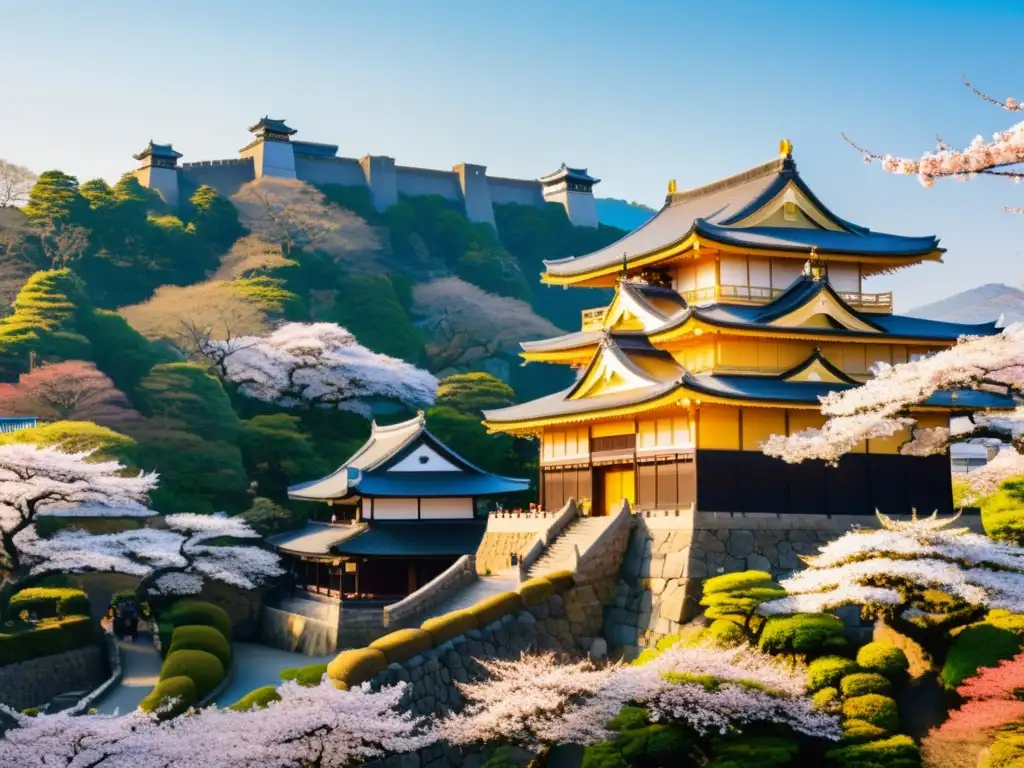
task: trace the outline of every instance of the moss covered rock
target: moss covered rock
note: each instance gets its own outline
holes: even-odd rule
[[[399,663],[429,650],[434,646],[430,633],[421,629],[401,629],[384,636],[371,643],[369,648],[381,651],[384,655],[388,663]]]
[[[518,613],[522,608],[523,604],[520,595],[515,592],[504,592],[485,599],[475,604],[468,610],[476,616],[479,626],[483,627],[508,615]]]
[[[435,647],[469,631],[479,627],[477,615],[468,609],[464,609],[447,613],[427,620],[419,628],[429,634]]]
[[[219,631],[225,638],[230,639],[232,635],[232,628],[231,621],[226,611],[218,606],[208,602],[196,600],[180,600],[171,607],[171,621],[175,627],[190,625],[200,625],[213,627]]]
[[[197,625],[185,625],[174,628],[168,653],[172,653],[179,650],[199,650],[208,652],[216,656],[221,662],[225,669],[230,668],[232,655],[231,647],[228,641],[220,631],[211,626]]]
[[[264,708],[272,702],[278,701],[282,698],[274,686],[267,685],[256,689],[248,693],[237,702],[228,708],[235,711],[244,712],[255,708],[259,709]]]
[[[167,711],[159,713],[162,718],[168,718],[175,717],[198,703],[199,699],[197,687],[193,680],[186,676],[175,676],[161,680],[141,702],[138,707],[144,712],[153,713],[167,705]]]
[[[332,680],[343,682],[350,687],[363,683],[388,667],[388,663],[383,652],[373,648],[363,648],[343,651],[330,662],[327,667],[327,674]]]
[[[759,641],[760,648],[772,654],[789,653],[811,656],[816,656],[845,647],[846,641],[843,635],[844,627],[843,622],[837,617],[830,614],[815,613],[787,616],[773,616],[766,622]]]
[[[287,681],[294,680],[299,684],[306,687],[313,687],[320,684],[327,671],[328,664],[314,664],[296,668],[288,668],[281,670],[280,677],[282,681]]]
[[[909,667],[909,662],[905,653],[899,648],[891,643],[881,642],[872,642],[860,647],[857,656],[857,664],[866,671],[873,672],[883,675],[891,681],[899,683],[906,679]]]
[[[527,581],[520,585],[519,594],[524,605],[528,606],[533,605],[538,605],[547,601],[548,597],[555,593],[554,586],[547,578],[539,577]]]
[[[808,689],[812,692],[828,687],[838,688],[842,678],[859,670],[857,663],[850,659],[838,656],[826,656],[815,660],[808,665],[807,678]]]
[[[844,697],[849,698],[861,696],[868,694],[878,694],[890,697],[893,691],[892,683],[882,675],[875,673],[855,673],[844,677],[841,681],[840,688]]]
[[[842,710],[844,719],[853,720],[861,720],[883,729],[890,733],[897,731],[900,725],[898,708],[896,702],[890,697],[877,694],[866,694],[846,699],[843,703]]]
[[[201,700],[214,690],[224,680],[225,670],[220,660],[214,655],[206,651],[192,650],[179,650],[168,654],[161,669],[160,677],[161,681],[180,676],[188,677],[195,683],[198,699]]]

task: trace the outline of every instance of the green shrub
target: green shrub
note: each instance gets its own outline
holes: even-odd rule
[[[300,685],[307,687],[314,687],[320,684],[327,671],[328,664],[314,664],[296,668],[289,668],[281,670],[280,677],[282,681],[294,680]]]
[[[327,674],[334,681],[342,682],[351,687],[366,681],[387,668],[388,663],[384,654],[380,650],[368,648],[362,648],[343,651],[330,662],[327,667]]]
[[[969,677],[973,676],[980,667],[996,667],[1000,661],[1012,658],[1020,651],[1021,641],[1015,632],[986,623],[981,623],[966,627],[956,636],[950,648],[941,672],[941,679],[947,687],[954,689]]]
[[[839,690],[833,687],[828,687],[818,690],[812,697],[812,701],[815,706],[820,709],[826,709],[830,710],[839,705],[840,701],[840,695]]]
[[[876,694],[891,696],[893,691],[893,687],[890,681],[883,676],[876,673],[856,673],[844,677],[841,681],[840,687],[844,697],[849,698],[862,696],[868,694]]]
[[[401,629],[384,636],[371,643],[369,647],[381,651],[384,655],[388,663],[399,663],[429,650],[433,647],[432,636],[427,632],[420,629]]]
[[[712,622],[705,630],[702,636],[715,645],[721,647],[732,647],[744,642],[744,634],[742,629],[734,622],[722,619],[719,619]]]
[[[197,696],[200,701],[214,690],[225,679],[225,669],[220,660],[214,655],[205,651],[195,650],[181,650],[168,653],[161,670],[160,679],[165,680],[173,677],[184,676],[189,678],[196,684]]]
[[[19,622],[6,622],[0,628],[0,666],[16,663],[72,650],[94,644],[97,640],[96,631],[91,619],[85,616],[70,616],[72,617],[43,619],[33,627]]]
[[[979,764],[979,768],[1020,768],[1024,763],[1024,722],[1020,721],[1002,728],[997,732],[985,758]]]
[[[883,642],[870,642],[860,648],[856,657],[858,665],[866,671],[873,672],[883,675],[893,682],[898,683],[905,680],[909,667],[909,662],[905,653],[895,645]]]
[[[219,631],[226,639],[230,640],[232,633],[231,621],[226,612],[218,606],[211,603],[197,600],[180,600],[171,607],[171,619],[175,627],[190,625],[201,625],[213,627]]]
[[[807,678],[808,689],[812,692],[828,687],[838,687],[842,678],[857,671],[859,666],[852,659],[836,656],[826,656],[815,660],[808,665]]]
[[[560,593],[569,589],[575,585],[575,576],[572,570],[562,570],[547,574],[544,578],[548,580],[552,585],[555,591]]]
[[[830,614],[811,613],[788,616],[774,616],[768,619],[761,634],[759,644],[762,649],[770,653],[790,653],[813,656],[845,647],[846,642],[843,636],[844,626],[842,620]]]
[[[542,577],[529,580],[520,585],[519,594],[523,604],[527,606],[545,603],[550,596],[554,593],[554,586],[547,578]]]
[[[707,763],[707,768],[787,768],[797,764],[796,757],[800,750],[800,743],[797,739],[774,736],[752,736],[740,734],[712,740],[711,745],[712,760]]]
[[[857,744],[884,738],[887,734],[887,730],[864,720],[856,719],[849,719],[842,722],[842,731],[841,742],[845,744]]]
[[[274,686],[268,685],[256,689],[248,693],[237,702],[228,708],[235,711],[244,712],[255,708],[260,709],[264,708],[272,702],[278,701],[282,698]]]
[[[38,707],[29,707],[22,710],[22,714],[26,715],[30,717],[37,717],[40,712]]]
[[[12,596],[8,604],[9,612],[15,617],[23,611],[35,611],[38,618],[48,618],[60,616],[91,616],[91,607],[87,596],[83,590],[70,588],[36,587],[21,590]]]
[[[177,626],[173,632],[168,652],[172,653],[179,650],[197,650],[209,652],[218,658],[225,669],[230,668],[232,653],[230,644],[220,631],[210,626],[196,625]]]
[[[1024,477],[1017,476],[1003,482],[998,491],[983,498],[976,505],[980,507],[982,524],[987,535],[994,539],[1020,544],[1024,543]]]
[[[625,768],[629,766],[696,765],[699,754],[696,750],[693,735],[688,729],[677,725],[651,723],[644,709],[633,706],[625,706],[608,724],[609,728],[618,734],[613,739],[588,746],[584,752],[582,768]]]
[[[889,738],[844,746],[826,752],[826,759],[837,768],[913,768],[921,764],[918,748],[909,736],[897,735]]]
[[[1012,631],[1019,635],[1024,635],[1024,614],[1012,613],[1008,611],[1000,609],[994,609],[988,613],[984,621],[987,624]]]
[[[842,704],[843,719],[862,720],[890,732],[898,730],[900,724],[897,704],[892,698],[877,694],[866,694],[846,699]]]
[[[517,592],[504,592],[485,599],[467,609],[476,616],[479,626],[484,627],[491,623],[500,619],[506,615],[516,613],[522,609],[522,600]]]
[[[429,619],[422,624],[420,629],[430,634],[434,647],[440,645],[471,630],[479,628],[479,624],[476,615],[470,610],[465,609],[455,611]]]
[[[703,584],[703,596],[725,592],[745,591],[749,589],[770,586],[775,583],[769,573],[762,571],[751,570],[725,574],[706,579]]]
[[[155,712],[172,699],[177,700],[166,713],[161,713],[161,718],[169,718],[177,716],[198,703],[199,699],[196,683],[188,676],[176,676],[162,679],[142,701],[138,707],[143,711],[149,713]]]

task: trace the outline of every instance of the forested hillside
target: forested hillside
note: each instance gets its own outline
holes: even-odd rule
[[[398,420],[423,407],[434,432],[489,469],[511,475],[534,475],[537,448],[529,441],[484,436],[479,411],[564,387],[572,374],[554,367],[534,366],[523,376],[517,342],[578,328],[580,309],[608,301],[604,291],[561,291],[538,283],[543,260],[588,252],[624,235],[619,229],[574,229],[560,207],[498,206],[497,230],[467,221],[463,212],[440,198],[406,198],[382,214],[374,210],[366,191],[268,179],[247,185],[231,200],[204,186],[173,210],[129,176],[111,186],[99,179],[81,183],[65,172],[49,171],[27,186],[25,205],[0,211],[0,416],[40,416],[45,426],[2,437],[112,454],[133,467],[159,470],[163,480],[152,501],[160,511],[252,510],[269,528],[295,518],[284,510],[286,485],[330,472],[366,438],[371,411],[380,421]]]

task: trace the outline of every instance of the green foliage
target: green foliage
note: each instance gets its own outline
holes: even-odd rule
[[[199,187],[189,200],[189,206],[186,211],[186,215],[199,240],[208,244],[209,248],[218,253],[226,251],[234,241],[244,235],[244,229],[239,222],[238,211],[230,201],[222,197],[211,187],[204,185]]]
[[[707,764],[707,768],[786,768],[797,764],[796,759],[801,746],[797,739],[766,735],[762,736],[732,735],[715,739],[711,742],[712,759]]]
[[[865,694],[845,699],[842,706],[842,714],[844,719],[853,720],[862,720],[890,732],[898,731],[900,725],[898,708],[896,702],[890,697],[878,694]]]
[[[30,352],[35,353],[38,362],[74,359],[91,359],[92,347],[89,340],[78,328],[91,311],[81,280],[67,269],[36,272],[22,286],[13,304],[13,313],[0,320],[0,358],[6,359],[6,366],[13,360],[19,361],[17,371],[27,370]]]
[[[363,683],[385,669],[388,663],[383,652],[369,647],[343,651],[330,662],[327,667],[327,674],[332,680],[345,683],[349,687]]]
[[[841,742],[845,744],[857,744],[884,738],[888,733],[886,729],[873,724],[864,720],[856,719],[848,719],[842,722],[842,731]]]
[[[965,628],[956,636],[950,648],[940,675],[943,684],[950,689],[955,689],[966,679],[973,676],[980,667],[996,667],[1000,661],[1012,658],[1021,650],[1021,640],[1014,631],[985,623],[979,623]]]
[[[807,674],[807,684],[810,691],[817,691],[827,687],[838,687],[842,678],[854,673],[859,669],[857,663],[847,658],[836,656],[826,656],[815,660],[809,664]]]
[[[286,668],[281,671],[280,676],[282,681],[294,680],[299,684],[306,687],[314,687],[318,685],[322,682],[324,676],[327,672],[328,664],[312,664],[296,668]]]
[[[0,445],[14,443],[28,443],[41,447],[55,446],[68,453],[95,451],[89,459],[97,461],[116,460],[130,467],[137,466],[137,445],[131,438],[107,428],[90,422],[58,421],[28,429],[0,435]]]
[[[244,712],[253,709],[261,709],[267,707],[270,703],[278,701],[282,698],[274,686],[268,685],[256,689],[243,696],[239,701],[227,708],[240,712]]]
[[[1024,614],[1017,614],[1001,609],[994,609],[989,612],[983,622],[1002,629],[1006,629],[1020,635],[1024,634]]]
[[[207,626],[215,629],[229,641],[232,634],[232,626],[229,616],[223,608],[208,602],[191,599],[185,599],[175,602],[170,611],[170,618],[175,628],[193,625]]]
[[[992,538],[1017,544],[1024,544],[1024,477],[1017,477],[1003,482],[998,491],[982,499],[978,503],[984,528],[987,535]]]
[[[741,628],[734,622],[723,619],[719,619],[712,622],[710,626],[704,631],[704,637],[715,645],[721,647],[732,647],[738,645],[744,641],[744,634]]]
[[[815,656],[845,647],[846,642],[843,636],[844,626],[842,620],[830,614],[796,614],[791,616],[772,616],[766,622],[759,641],[760,648],[771,653],[791,653],[810,656]]]
[[[856,656],[857,664],[866,671],[876,672],[895,682],[902,682],[906,677],[909,667],[909,662],[903,650],[893,644],[884,642],[870,642],[860,648]]]
[[[88,201],[82,196],[77,179],[58,170],[50,170],[42,173],[31,190],[28,202],[22,210],[28,217],[35,220],[59,220],[65,222],[73,222],[83,220],[88,210]]]
[[[254,302],[263,309],[272,314],[296,320],[304,319],[306,311],[302,301],[298,295],[285,287],[286,283],[282,279],[261,275],[235,279],[231,284],[233,290],[240,295]]]
[[[522,600],[519,594],[514,592],[504,592],[484,599],[467,609],[475,615],[480,627],[484,627],[508,614],[518,613],[522,608]]]
[[[99,369],[112,379],[115,385],[135,401],[134,392],[142,380],[155,365],[172,361],[173,355],[168,351],[152,343],[130,326],[124,318],[114,312],[103,310],[95,310],[85,324],[83,333],[92,341],[92,357]]]
[[[216,655],[200,650],[179,650],[168,653],[161,669],[160,680],[166,680],[173,677],[184,676],[189,678],[195,683],[198,699],[201,700],[215,689],[225,679],[225,668]]]
[[[251,419],[240,422],[241,431],[239,437],[243,460],[249,477],[256,480],[260,492],[277,499],[286,500],[288,486],[302,480],[323,475],[334,468],[324,462],[315,448],[311,434],[304,429],[300,418],[292,414],[276,413],[255,416]]]
[[[829,764],[841,768],[916,768],[921,765],[918,747],[909,736],[897,735],[889,738],[844,746],[831,750],[825,754]]]
[[[229,641],[219,630],[211,626],[199,625],[180,625],[174,629],[168,654],[180,650],[196,650],[205,651],[214,655],[221,661],[225,670],[231,666],[232,651]]]
[[[819,690],[812,697],[812,701],[816,708],[829,710],[837,708],[841,701],[840,691],[833,687],[827,687]]]
[[[847,698],[862,696],[868,694],[876,694],[891,696],[893,692],[893,685],[888,679],[877,673],[853,673],[842,678],[840,685],[843,696]]]
[[[582,768],[629,768],[634,766],[687,765],[698,757],[699,753],[692,733],[679,725],[651,724],[645,709],[626,705],[608,724],[610,729],[618,733],[614,739],[588,746],[584,752]]]
[[[94,625],[88,616],[71,616],[63,618],[42,619],[35,626],[15,620],[7,620],[0,627],[0,666],[65,652],[93,644],[97,641]]]
[[[162,719],[169,719],[181,714],[191,707],[196,705],[200,699],[196,683],[188,676],[181,675],[162,679],[144,699],[140,702],[139,707],[143,712],[152,713],[166,705],[170,705],[166,711],[161,713]],[[172,705],[170,700],[175,700]]]
[[[369,648],[381,651],[384,655],[388,663],[399,663],[430,650],[433,646],[432,638],[429,632],[419,629],[401,629],[377,639],[370,644]]]
[[[297,512],[285,507],[283,507],[264,497],[257,497],[248,511],[242,513],[239,517],[244,520],[258,533],[264,537],[273,535],[301,527],[306,523],[307,515],[303,512]]]
[[[335,322],[349,330],[360,343],[374,351],[402,359],[414,364],[421,364],[426,357],[423,342],[398,298],[391,281],[387,275],[365,273],[342,275],[337,280],[338,292],[334,303],[325,319]]]
[[[759,603],[786,595],[785,591],[772,579],[769,573],[762,571],[745,571],[709,578],[704,583],[704,593],[700,603],[705,609],[705,617],[713,620],[726,619],[745,626]]]
[[[435,647],[447,641],[464,634],[469,631],[478,628],[479,624],[475,613],[468,609],[454,611],[429,619],[422,624],[420,628],[430,634]]]
[[[1004,727],[997,732],[991,745],[979,764],[978,768],[1020,768],[1024,763],[1024,721],[1017,722]]]
[[[319,187],[325,198],[326,202],[336,205],[353,213],[371,223],[377,223],[381,218],[373,202],[369,187],[354,187],[332,184],[326,184]]]
[[[232,409],[230,401],[219,380],[204,366],[198,363],[178,362],[156,365],[141,382],[139,387],[143,405],[147,414],[167,421],[172,420],[180,424],[190,433],[208,440],[230,441],[236,438],[240,427],[238,417]]]
[[[57,587],[35,587],[21,590],[13,595],[8,604],[8,610],[11,615],[19,615],[22,611],[35,612],[38,618],[44,618],[91,615],[91,607],[87,596],[84,591],[78,589]]]
[[[515,403],[516,397],[514,390],[504,382],[488,373],[474,372],[451,375],[439,381],[435,406],[448,406],[461,412],[479,417],[484,410],[506,407]]]

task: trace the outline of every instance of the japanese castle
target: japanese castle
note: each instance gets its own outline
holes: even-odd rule
[[[862,514],[952,510],[949,455],[918,457],[900,454],[909,432],[863,442],[834,468],[816,460],[791,465],[762,454],[762,443],[773,434],[785,435],[823,425],[819,397],[860,385],[878,360],[895,365],[952,346],[961,335],[997,334],[996,324],[960,325],[892,314],[892,294],[865,292],[864,279],[939,260],[944,252],[934,236],[912,237],[876,232],[842,219],[825,206],[800,177],[787,140],[775,160],[687,192],[670,183],[665,206],[649,222],[612,245],[583,256],[546,262],[542,282],[555,286],[615,288],[610,305],[583,312],[581,330],[547,340],[522,343],[525,360],[571,366],[581,371],[573,386],[540,399],[484,413],[489,430],[540,438],[540,504],[552,510],[571,497],[590,500],[595,514],[602,514],[626,498],[639,510],[695,508],[704,512]],[[1015,405],[1005,393],[965,390],[936,394],[911,413],[921,427],[948,426],[951,414]]]
[[[268,538],[278,549],[300,587],[344,599],[358,598],[393,599],[407,596],[447,569],[462,555],[475,553],[486,528],[486,505],[489,499],[528,490],[529,481],[498,476],[481,470],[444,445],[426,429],[422,411],[414,419],[389,426],[372,425],[370,438],[349,460],[327,477],[289,487],[288,494],[292,500],[321,502],[329,504],[338,524],[311,523],[303,529]]]

